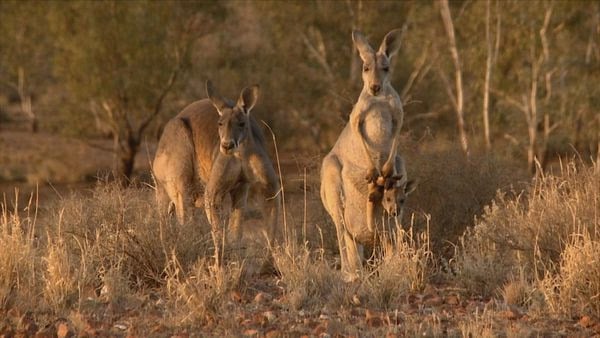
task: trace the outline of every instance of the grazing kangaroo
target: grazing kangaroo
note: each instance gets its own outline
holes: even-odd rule
[[[348,279],[355,279],[362,263],[365,246],[373,247],[379,220],[375,215],[383,215],[383,204],[389,197],[396,201],[402,201],[414,188],[413,182],[407,180],[403,162],[397,152],[399,131],[403,120],[403,111],[399,96],[390,84],[389,75],[389,60],[398,51],[400,30],[393,30],[386,35],[378,51],[375,53],[361,33],[354,31],[351,36],[363,62],[363,88],[358,100],[353,109],[348,123],[342,131],[334,147],[323,159],[321,171],[321,198],[325,208],[335,223],[341,259],[342,270]],[[400,178],[389,187],[394,189],[383,189],[380,201],[377,195],[378,187],[377,182],[394,182],[394,176]],[[402,203],[394,202],[388,211],[397,220],[401,213]],[[381,175],[383,180],[377,180]],[[368,199],[371,191],[371,201]],[[399,208],[394,213],[393,208]]]
[[[401,219],[404,204],[407,196],[416,189],[416,182],[412,180],[405,182],[402,180],[406,178],[406,171],[401,157],[397,154],[395,168],[400,168],[400,173],[384,173],[375,179],[368,182],[368,199],[366,211],[367,219],[367,226],[370,231],[375,232],[375,207],[379,202],[388,216],[398,219]]]
[[[206,87],[208,99],[199,100],[189,105],[175,117],[168,122],[160,139],[153,165],[154,174],[157,182],[157,199],[159,207],[164,213],[173,202],[178,221],[182,223],[189,219],[193,204],[199,193],[199,185],[204,184],[204,207],[209,222],[214,243],[216,265],[222,264],[222,247],[224,243],[224,230],[225,218],[221,206],[226,195],[230,195],[232,210],[229,216],[228,225],[236,241],[241,237],[240,225],[250,189],[264,198],[262,214],[267,227],[267,240],[274,241],[277,232],[276,225],[280,210],[280,185],[271,160],[267,153],[263,134],[257,122],[250,114],[258,98],[259,89],[257,85],[244,88],[235,104],[217,93],[211,82],[207,80]]]

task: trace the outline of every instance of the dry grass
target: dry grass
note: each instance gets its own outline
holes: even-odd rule
[[[378,259],[354,283],[345,283],[335,265],[337,250],[333,226],[322,212],[316,186],[303,192],[304,180],[296,185],[300,192],[288,193],[288,231],[293,237],[274,250],[272,259],[279,276],[258,276],[248,267],[269,254],[260,244],[231,254],[225,267],[217,268],[211,265],[212,248],[209,228],[200,212],[195,223],[179,225],[172,220],[161,220],[155,212],[153,190],[137,186],[125,189],[113,184],[99,183],[93,190],[59,199],[41,220],[25,214],[23,210],[35,211],[35,205],[12,208],[20,213],[11,213],[4,202],[0,228],[0,245],[9,250],[0,250],[0,305],[4,308],[34,309],[70,318],[79,331],[86,329],[86,309],[103,306],[118,314],[134,307],[143,314],[142,304],[158,309],[163,324],[190,328],[211,327],[223,334],[239,335],[243,327],[244,313],[258,307],[275,313],[275,324],[279,311],[292,318],[329,317],[329,332],[423,335],[491,336],[500,332],[516,336],[535,331],[530,327],[516,325],[512,331],[499,327],[495,321],[505,309],[515,307],[531,315],[574,318],[583,314],[600,317],[600,259],[599,228],[600,183],[598,166],[584,167],[569,163],[558,176],[540,176],[529,189],[515,197],[501,192],[475,221],[475,225],[464,232],[448,265],[453,277],[444,281],[460,288],[465,294],[491,297],[501,308],[466,314],[449,329],[441,313],[421,305],[417,317],[406,318],[402,326],[394,324],[404,311],[410,311],[409,299],[432,292],[432,276],[439,276],[438,261],[432,243],[441,243],[434,215],[428,222],[426,203],[439,197],[410,196],[424,209],[412,215],[409,229],[399,232],[394,245],[385,248]],[[443,206],[430,205],[440,223],[459,226],[455,213],[444,218],[443,210],[456,203]],[[273,292],[267,306],[252,300],[256,291]],[[445,185],[467,186],[468,175],[455,173],[453,179],[464,181]],[[370,327],[367,311],[377,314],[382,326]],[[484,199],[464,202],[462,213],[477,207]],[[355,321],[356,315],[366,321],[367,329]],[[354,320],[346,330],[342,318]],[[232,294],[237,294],[245,300],[232,300]],[[458,307],[470,302],[467,295]]]
[[[349,302],[349,287],[344,283],[340,272],[333,269],[321,254],[313,255],[307,247],[297,247],[288,243],[285,247],[277,249],[274,254],[275,265],[281,275],[281,281],[286,293],[286,301],[290,307],[296,310],[303,308],[313,308],[321,306],[324,304],[332,304],[334,308]]]
[[[174,254],[168,266],[167,286],[166,285],[171,311],[177,321],[181,323],[189,323],[204,324],[222,320],[230,315],[226,310],[227,302],[230,298],[230,292],[237,290],[241,286],[242,276],[242,266],[238,263],[232,263],[223,267],[217,267],[208,263],[206,259],[199,259],[186,274]]]
[[[77,276],[70,258],[67,248],[63,239],[59,236],[56,240],[50,240],[47,247],[47,252],[42,259],[45,264],[46,268],[44,275],[44,297],[50,306],[56,311],[73,304],[74,299],[77,295]]]
[[[600,280],[600,248],[598,242],[600,219],[598,212],[600,205],[600,172],[598,164],[588,167],[571,162],[563,166],[560,175],[539,175],[529,190],[514,200],[500,194],[473,228],[465,233],[452,267],[457,274],[457,281],[473,293],[493,294],[505,284],[503,293],[507,302],[525,303],[528,298],[538,299],[538,294],[543,294],[542,300],[534,301],[539,309],[545,306],[537,303],[543,302],[550,312],[572,315],[592,314],[598,316],[600,287],[596,281]]]
[[[475,218],[484,212],[484,207],[492,202],[498,191],[507,192],[524,187],[529,178],[525,172],[514,163],[489,155],[474,153],[468,158],[454,145],[428,141],[414,142],[405,138],[401,150],[406,159],[409,178],[418,180],[419,184],[414,193],[407,199],[407,215],[413,212],[417,215],[416,226],[422,230],[429,224],[433,251],[436,256],[451,258],[454,252],[453,245],[458,243],[461,236],[467,227],[472,226]]]
[[[544,295],[551,313],[570,316],[590,315],[600,319],[600,241],[591,236],[589,232],[584,229],[581,234],[574,234],[564,250],[561,257],[558,274],[547,274],[539,283],[539,288]]]
[[[97,280],[97,272],[103,269],[110,269],[118,266],[134,282],[149,286],[155,286],[164,283],[164,270],[172,251],[184,266],[191,266],[198,257],[208,252],[209,235],[206,224],[191,222],[182,226],[176,225],[174,220],[162,220],[153,206],[155,202],[152,190],[145,188],[134,188],[124,189],[115,184],[100,184],[92,191],[90,196],[72,195],[60,201],[57,207],[58,212],[51,221],[49,232],[54,235],[60,229],[54,224],[59,224],[74,264],[79,265],[90,272],[81,274]]]
[[[36,290],[39,288],[38,277],[40,272],[39,255],[34,235],[35,217],[29,215],[22,217],[17,213],[8,211],[6,199],[1,205],[0,224],[0,265],[0,309],[8,309],[12,307],[28,306],[36,303],[37,294]],[[33,210],[31,200],[26,210]],[[20,209],[16,201],[13,209]]]
[[[434,270],[433,256],[430,250],[430,241],[428,232],[416,234],[412,226],[406,231],[402,230],[398,231],[396,240],[385,248],[382,256],[374,260],[373,272],[363,277],[360,292],[362,298],[367,299],[370,306],[387,309],[398,303],[401,297],[411,292],[421,291],[426,285],[431,274]]]

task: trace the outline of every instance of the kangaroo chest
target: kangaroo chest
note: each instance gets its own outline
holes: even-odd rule
[[[362,125],[364,135],[368,144],[375,147],[381,146],[383,148],[389,148],[390,142],[393,136],[392,133],[392,126],[393,122],[392,116],[389,112],[371,111],[365,115],[364,122]]]

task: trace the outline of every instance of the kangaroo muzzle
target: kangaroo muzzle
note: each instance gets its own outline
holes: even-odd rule
[[[381,85],[377,84],[372,84],[370,87],[371,94],[374,96],[377,96],[381,91]]]
[[[221,150],[222,153],[227,154],[231,153],[237,146],[236,142],[233,140],[232,139],[228,140],[222,141],[220,146]]]

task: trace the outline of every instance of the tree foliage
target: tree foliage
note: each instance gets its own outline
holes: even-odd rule
[[[241,87],[254,83],[260,84],[262,93],[255,113],[275,130],[282,148],[322,153],[333,145],[361,88],[359,63],[351,39],[351,29],[360,29],[375,46],[390,29],[403,27],[402,48],[393,61],[392,83],[404,100],[406,117],[403,129],[417,137],[428,134],[460,144],[455,110],[445,77],[452,82],[457,64],[449,51],[449,41],[440,12],[440,1],[266,1],[202,3],[138,1],[60,2],[53,3],[1,2],[1,23],[4,34],[0,39],[0,75],[4,81],[15,81],[15,66],[22,62],[35,79],[28,82],[41,93],[60,93],[61,97],[50,109],[63,120],[62,130],[81,130],[83,135],[90,135],[95,119],[113,124],[109,131],[127,141],[127,129],[132,130],[137,142],[148,128],[156,129],[186,104],[205,96],[203,84],[209,77],[228,95],[234,95]],[[490,151],[520,158],[525,164],[530,151],[542,162],[557,154],[566,154],[575,149],[585,157],[597,155],[600,129],[598,81],[600,77],[600,6],[594,1],[556,1],[478,0],[448,2],[462,75],[464,130],[474,151],[483,144],[485,126],[482,112],[486,73],[489,67],[488,99]],[[162,96],[176,68],[181,70],[166,95]],[[487,62],[492,41],[493,64]],[[124,118],[111,121],[109,111]],[[487,8],[491,34],[486,32]]]

